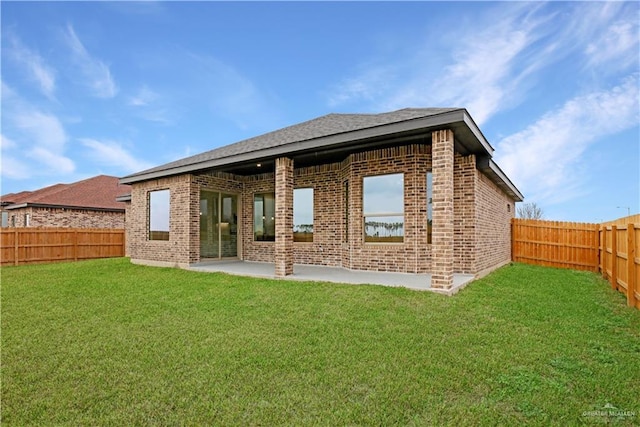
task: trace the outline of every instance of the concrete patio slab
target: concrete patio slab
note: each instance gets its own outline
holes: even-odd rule
[[[403,287],[415,290],[423,290],[452,295],[474,279],[474,275],[466,274],[454,274],[454,287],[446,291],[431,288],[431,274],[423,274],[379,272],[352,270],[336,267],[295,264],[294,269],[294,274],[286,277],[286,280],[314,281],[350,284],[369,284],[396,287]],[[205,272],[221,272],[236,275],[274,279],[284,279],[275,277],[275,268],[273,263],[254,262],[235,260],[214,260],[204,261],[189,265],[189,270]]]

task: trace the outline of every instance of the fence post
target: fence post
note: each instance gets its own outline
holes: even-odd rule
[[[73,246],[73,253],[74,261],[77,261],[78,259],[78,231],[76,230],[74,230],[73,235],[73,240],[72,238]]]
[[[514,239],[515,235],[515,219],[511,218],[510,230],[511,234],[511,252],[510,257],[512,262],[516,261],[515,260],[514,257],[515,243]]]
[[[627,227],[627,300],[628,306],[635,307],[636,303],[635,292],[636,287],[635,258],[636,254],[635,252],[636,244],[634,223],[630,223]]]
[[[605,266],[604,265],[604,261],[606,238],[604,225],[600,224],[598,235],[598,254],[599,260],[598,264],[599,268],[599,271],[603,277],[606,277],[604,270]]]
[[[14,230],[14,265],[16,265],[17,266],[19,262],[18,259],[19,252],[18,237],[18,230],[16,227]]]
[[[618,289],[617,282],[617,226],[613,224],[611,228],[612,236],[612,250],[611,254],[612,254],[611,258],[612,262],[611,275],[611,285],[612,289],[616,290]]]
[[[603,250],[602,257],[602,264],[603,268],[602,273],[604,279],[610,282],[610,278],[608,270],[608,260],[610,257],[608,253],[607,234],[609,231],[605,224],[602,231],[602,252]]]
[[[600,225],[594,225],[594,233],[593,242],[595,251],[594,258],[594,271],[596,274],[601,271],[600,270],[600,234]]]

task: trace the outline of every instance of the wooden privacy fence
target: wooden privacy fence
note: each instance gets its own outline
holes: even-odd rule
[[[598,224],[518,219],[512,219],[512,257],[513,261],[547,266],[591,271],[598,272],[599,264],[599,245]]]
[[[94,229],[44,228],[4,228],[0,230],[0,264],[5,265],[13,265],[62,261],[72,261],[97,258],[120,257],[125,255],[125,235],[123,229]]]
[[[626,294],[628,305],[640,308],[640,224],[629,223],[621,226],[621,220],[616,221],[613,226],[609,223],[599,224],[517,219],[512,219],[512,261],[554,267],[602,272],[603,277],[611,283],[612,288]],[[633,222],[635,216],[628,219]]]
[[[629,223],[625,226],[603,226],[599,232],[600,240],[600,270],[605,278],[610,282],[612,288],[626,294],[628,305],[640,308],[640,224]]]

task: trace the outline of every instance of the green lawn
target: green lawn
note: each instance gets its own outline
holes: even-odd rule
[[[394,288],[267,280],[131,265],[127,259],[2,268],[1,367],[2,425],[361,425],[566,425],[617,422],[623,425],[640,423],[640,311],[626,307],[623,296],[594,274],[521,265],[508,266],[471,285],[453,297]],[[607,403],[627,412],[625,416],[584,416],[585,412],[602,410]]]

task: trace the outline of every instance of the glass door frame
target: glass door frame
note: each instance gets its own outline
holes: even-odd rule
[[[199,238],[198,240],[200,256],[201,260],[206,259],[215,260],[234,259],[236,258],[241,259],[242,247],[241,223],[242,219],[241,210],[241,194],[230,192],[226,192],[219,190],[207,188],[201,188],[199,191],[199,214],[202,214],[201,210],[202,193],[204,192],[217,195],[217,223],[213,224],[212,226],[217,228],[217,242],[214,243],[219,247],[217,248],[218,257],[202,257],[202,243],[201,239],[202,231],[202,225],[199,220]],[[223,252],[222,247],[223,243],[222,238],[222,216],[223,202],[224,196],[230,196],[235,198],[236,228],[236,256],[223,256]]]

